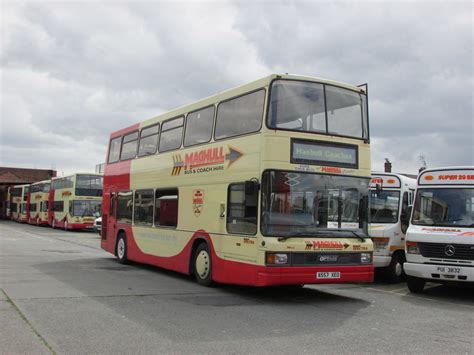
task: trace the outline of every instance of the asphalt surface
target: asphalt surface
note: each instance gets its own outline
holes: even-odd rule
[[[213,288],[200,287],[190,277],[153,267],[135,264],[119,265],[114,257],[100,249],[99,235],[92,232],[68,232],[4,221],[0,221],[0,354],[36,353],[40,354],[149,353],[232,353],[236,354],[361,353],[389,353],[474,354],[474,289],[449,287],[429,283],[423,295],[410,294],[404,283],[392,285],[378,281],[373,284],[320,285],[301,288],[256,288],[219,285]]]

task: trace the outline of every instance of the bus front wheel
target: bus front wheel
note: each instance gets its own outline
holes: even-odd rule
[[[410,292],[415,293],[419,293],[423,292],[424,287],[426,283],[426,280],[424,279],[411,276],[407,276],[407,285]]]
[[[405,277],[405,274],[403,269],[403,265],[405,261],[405,258],[403,254],[404,253],[398,252],[393,255],[391,262],[386,271],[386,277],[388,282],[391,283],[398,283],[403,281]]]
[[[128,260],[127,257],[127,245],[125,235],[124,233],[120,233],[118,237],[116,249],[116,255],[120,264],[126,264]]]
[[[213,282],[212,279],[212,271],[211,254],[207,243],[201,243],[196,250],[194,258],[194,273],[197,283],[201,285],[206,287],[211,286]]]

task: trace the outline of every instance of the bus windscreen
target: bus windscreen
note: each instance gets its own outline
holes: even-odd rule
[[[77,175],[76,181],[76,185],[75,196],[102,196],[102,189],[103,177],[96,175]]]
[[[368,138],[368,128],[366,109],[366,96],[357,92],[339,87],[311,82],[288,80],[275,80],[272,85],[268,117],[268,124],[269,128],[311,132],[322,134],[338,135],[364,139]]]

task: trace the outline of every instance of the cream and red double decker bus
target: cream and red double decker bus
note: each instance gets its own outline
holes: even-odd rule
[[[466,166],[462,167],[450,167],[424,170],[418,177],[415,201],[406,238],[406,256],[405,271],[407,275],[407,284],[410,291],[416,293],[422,292],[427,281],[439,283],[469,283],[474,284],[474,166]]]
[[[49,207],[48,218],[49,224],[54,228],[64,228],[65,230],[80,229],[89,229],[93,228],[93,223],[96,217],[100,216],[102,200],[102,174],[83,173],[85,174],[76,174],[52,179],[49,195]]]
[[[10,218],[18,222],[23,223],[27,222],[27,204],[29,187],[30,185],[27,184],[23,185],[14,185],[11,189]]]
[[[216,282],[258,286],[279,285],[295,285],[338,282],[369,282],[373,280],[372,243],[367,234],[368,188],[370,177],[370,155],[366,91],[362,88],[333,81],[311,77],[288,75],[273,75],[210,97],[111,134],[104,177],[101,247],[117,256],[120,263],[131,260],[194,275],[198,283],[206,285]]]
[[[28,203],[28,224],[44,225],[48,225],[48,213],[49,195],[51,180],[46,180],[40,182],[34,183],[30,185]]]

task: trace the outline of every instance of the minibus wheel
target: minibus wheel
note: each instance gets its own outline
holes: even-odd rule
[[[407,285],[410,292],[415,293],[419,293],[423,292],[424,287],[426,283],[426,280],[424,279],[411,276],[407,276]]]
[[[120,264],[125,264],[128,262],[127,255],[127,247],[126,238],[124,233],[120,233],[118,236],[116,248],[116,255]]]
[[[56,227],[56,222],[54,218],[52,221],[52,228],[55,229]]]
[[[386,271],[386,278],[389,283],[397,283],[402,282],[405,278],[405,274],[403,269],[403,265],[405,261],[405,257],[404,256],[401,252],[396,252],[392,257],[392,259]]]
[[[64,230],[67,231],[68,229],[68,224],[67,220],[65,220],[64,225]]]
[[[201,285],[206,287],[211,286],[213,282],[212,279],[212,271],[211,254],[207,243],[201,243],[197,248],[194,257],[194,273],[197,283]]]

